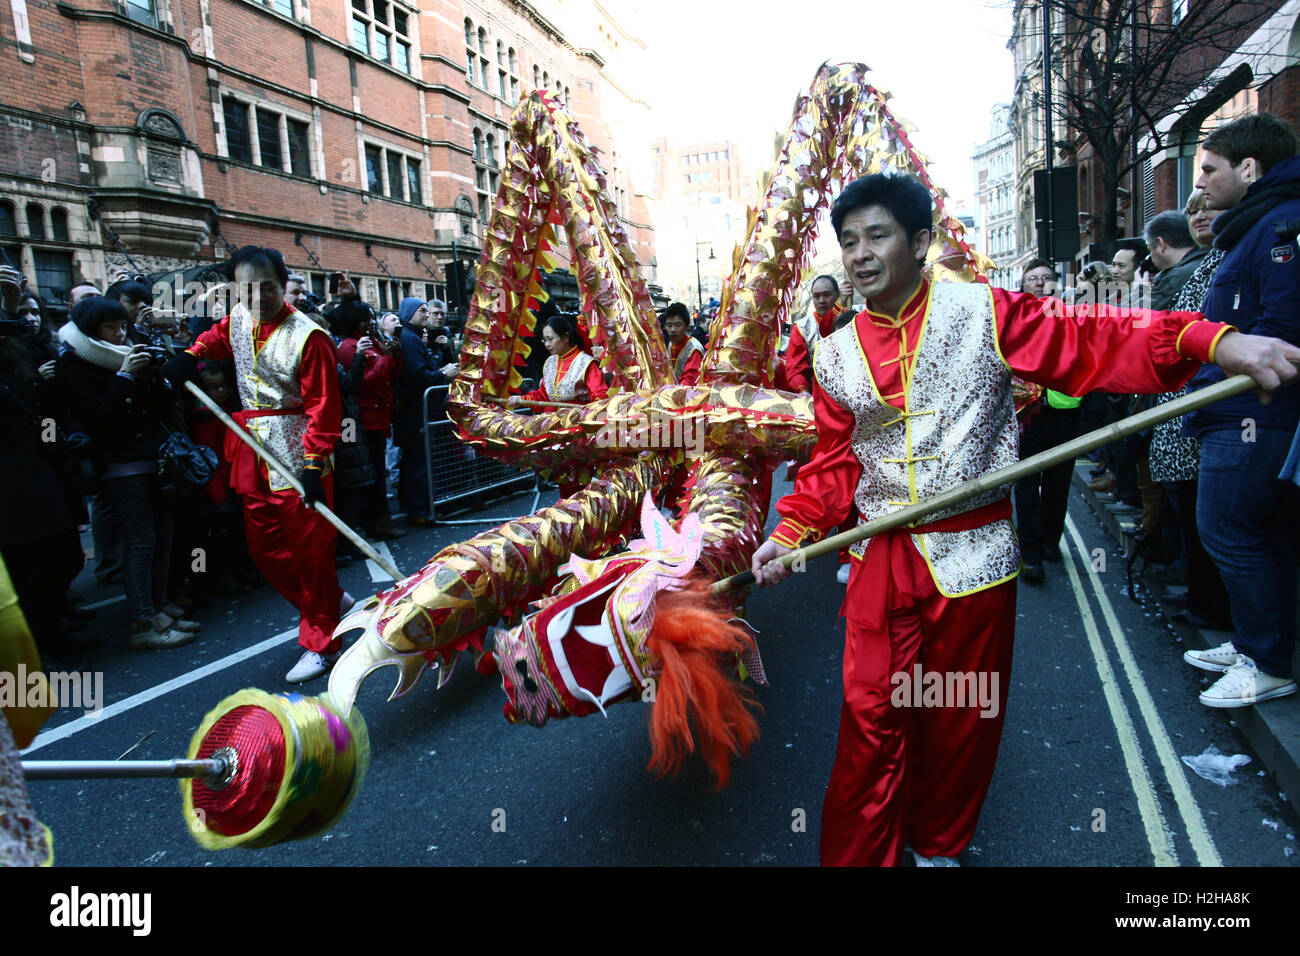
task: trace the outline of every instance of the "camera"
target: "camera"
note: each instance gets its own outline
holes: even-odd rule
[[[7,336],[23,336],[27,334],[31,331],[31,326],[26,320],[20,319],[14,319],[0,318],[0,337]]]
[[[160,367],[164,364],[172,357],[172,353],[164,348],[156,346],[147,346],[141,351],[149,357],[150,365]]]

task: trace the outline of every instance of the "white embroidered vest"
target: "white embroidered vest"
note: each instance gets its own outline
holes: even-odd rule
[[[680,382],[685,371],[687,363],[692,355],[698,352],[703,353],[704,349],[694,337],[688,334],[682,349],[675,362],[674,369],[676,380]]]
[[[571,401],[578,397],[579,389],[584,388],[587,368],[594,361],[590,355],[579,351],[572,361],[564,377],[557,382],[556,377],[560,358],[551,354],[544,365],[543,378],[548,397],[556,401]]]
[[[816,349],[819,343],[823,338],[814,311],[810,311],[795,321],[795,325],[801,332],[810,362],[815,359]]]
[[[297,311],[285,318],[269,336],[259,351],[254,348],[255,321],[244,305],[238,303],[230,313],[230,338],[236,368],[239,393],[244,411],[279,409],[303,405],[299,375],[301,354],[309,335],[314,333],[325,334],[324,330]],[[301,473],[306,461],[303,439],[308,427],[308,416],[304,413],[284,415],[266,415],[248,419],[244,427],[296,476]],[[273,469],[268,468],[269,487],[273,492],[289,489],[291,485]]]
[[[928,313],[908,331],[921,336],[903,412],[882,400],[852,323],[823,340],[813,363],[817,380],[829,396],[854,414],[857,424],[850,442],[863,470],[854,498],[864,523],[1018,461],[1018,440],[1010,373],[997,348],[991,294],[985,284],[933,284]],[[1019,567],[1018,543],[1011,522],[1004,518],[973,530],[912,535],[913,542],[928,564],[937,587],[946,597],[971,593],[1015,576]],[[962,504],[924,519],[928,523],[1002,500],[1011,491],[1009,486],[992,490]],[[868,538],[852,548],[861,557],[872,542]]]

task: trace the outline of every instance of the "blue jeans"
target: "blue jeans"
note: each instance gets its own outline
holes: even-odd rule
[[[1280,677],[1290,676],[1296,624],[1297,555],[1300,550],[1300,488],[1277,479],[1292,442],[1291,431],[1258,428],[1253,441],[1244,440],[1243,431],[1234,428],[1211,431],[1201,436],[1201,464],[1197,516],[1202,542],[1218,567],[1230,595],[1235,649],[1253,659],[1263,672]]]

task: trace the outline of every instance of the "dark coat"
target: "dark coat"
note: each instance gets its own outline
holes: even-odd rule
[[[59,443],[45,440],[49,436],[43,422],[54,413],[52,389],[44,380],[11,376],[0,372],[0,489],[4,518],[0,522],[0,545],[6,546],[26,543],[75,530],[78,516],[72,509],[71,497],[62,479]]]
[[[1276,165],[1250,187],[1243,201],[1214,220],[1215,246],[1227,252],[1214,276],[1202,307],[1207,319],[1234,325],[1240,332],[1279,338],[1300,346],[1300,253],[1295,236],[1279,237],[1276,229],[1286,221],[1300,219],[1300,156],[1293,156]],[[1254,421],[1256,427],[1294,431],[1300,423],[1300,387],[1277,389],[1268,405],[1263,405],[1253,393],[1223,401],[1186,416],[1185,433],[1193,437],[1214,429],[1241,429],[1246,418]],[[1194,390],[1225,378],[1220,367],[1206,364],[1193,377],[1189,384]]]
[[[72,430],[84,432],[90,436],[96,472],[101,473],[108,465],[136,461],[156,461],[169,432],[164,423],[172,414],[175,406],[175,394],[160,372],[152,370],[131,378],[91,364],[68,352],[57,360],[54,380],[59,395],[69,414]]]

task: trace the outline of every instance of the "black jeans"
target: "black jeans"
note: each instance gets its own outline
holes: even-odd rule
[[[169,503],[163,493],[157,475],[151,473],[103,480],[102,484],[122,519],[125,539],[123,561],[125,590],[129,613],[133,619],[148,619],[156,615],[166,603],[167,584],[173,533],[173,520]]]
[[[365,433],[365,442],[376,477],[375,483],[368,491],[366,503],[362,510],[364,518],[368,523],[373,522],[388,515],[387,495],[388,479],[386,456],[387,437],[383,431],[368,429]]]
[[[1068,507],[1068,496],[1074,462],[1066,462],[1017,482],[1014,491],[1018,535],[1025,564],[1041,564],[1045,556],[1045,549],[1059,547]],[[1030,422],[1020,440],[1020,458],[1024,459],[1075,438],[1079,433],[1080,414],[1078,409],[1057,409],[1045,404]]]

